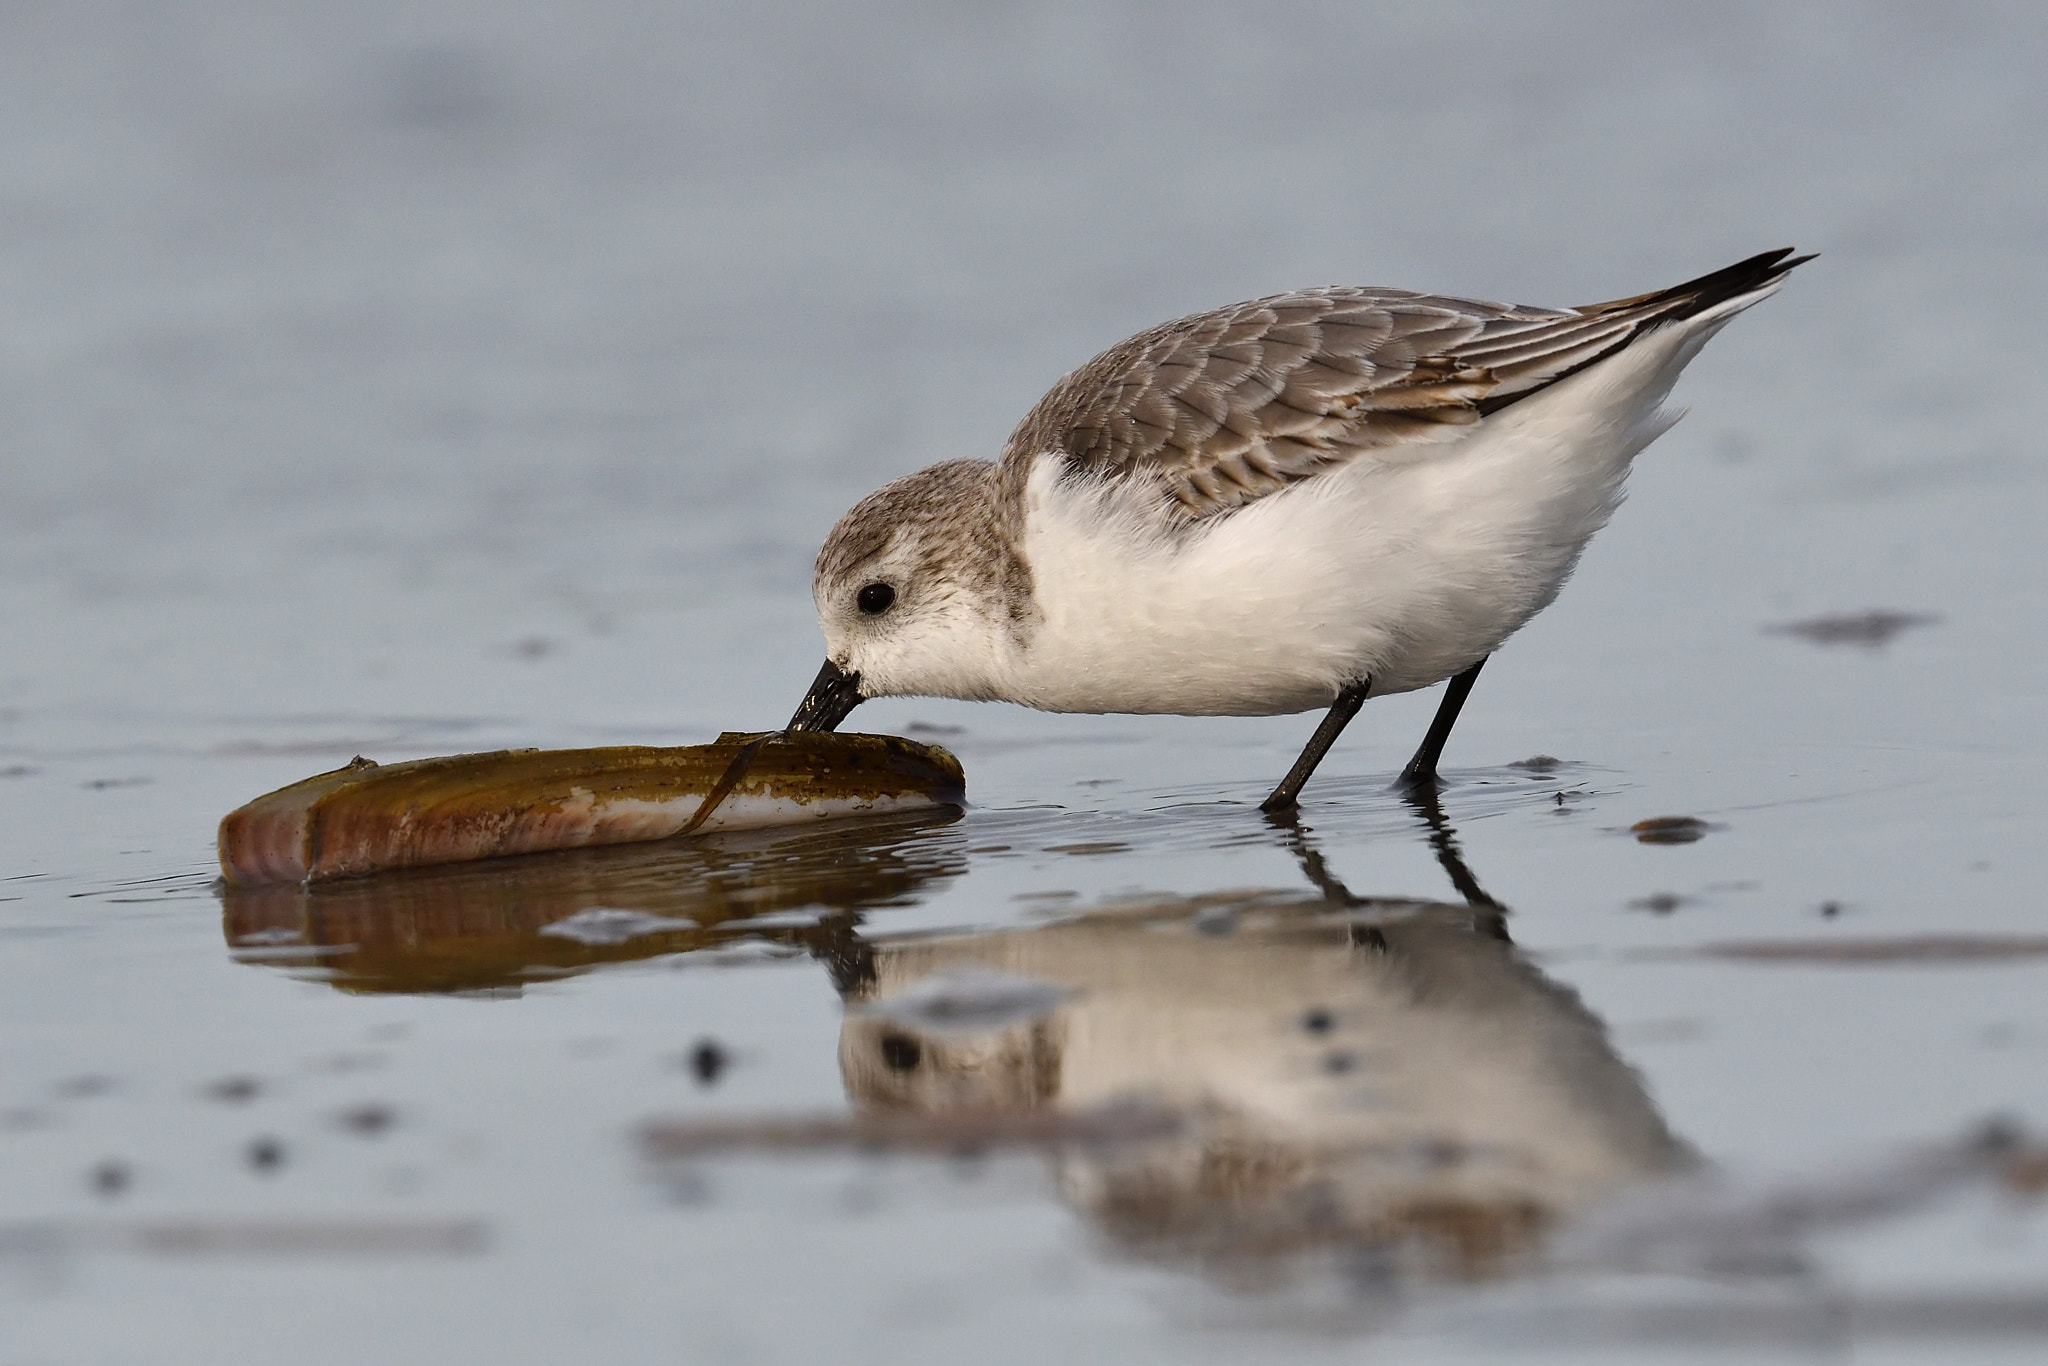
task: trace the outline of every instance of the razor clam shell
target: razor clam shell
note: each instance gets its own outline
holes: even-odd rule
[[[233,884],[317,881],[397,869],[588,846],[657,840],[683,832],[745,744],[763,737],[728,733],[710,745],[504,751],[378,765],[364,759],[262,796],[224,817],[218,833],[222,875]],[[727,796],[693,829],[708,832],[963,804],[965,774],[948,751],[892,736],[803,732],[769,734]]]

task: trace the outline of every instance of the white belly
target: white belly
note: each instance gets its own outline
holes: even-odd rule
[[[1041,623],[1008,663],[1005,696],[1053,711],[1266,715],[1325,707],[1342,687],[1369,678],[1373,696],[1424,688],[1478,662],[1555,598],[1589,539],[1616,507],[1631,458],[1671,424],[1657,409],[1685,362],[1725,319],[1668,327],[1612,358],[1443,441],[1378,450],[1178,537],[1160,526],[1147,491],[1123,481],[1058,480],[1059,462],[1043,457],[1028,484],[1025,542]]]

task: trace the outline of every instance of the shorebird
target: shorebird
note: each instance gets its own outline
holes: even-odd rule
[[[1775,291],[1804,257],[1781,248],[1655,293],[1567,309],[1500,304],[1374,287],[1322,287],[1271,296],[1167,322],[1117,344],[1062,379],[1018,425],[996,461],[950,460],[895,481],[858,503],[835,525],[817,557],[813,588],[828,657],[788,728],[832,731],[861,700],[894,694],[1009,701],[1049,711],[1265,716],[1328,708],[1305,749],[1261,809],[1285,811],[1365,699],[1450,682],[1437,714],[1399,782],[1433,786],[1444,745],[1487,657],[1559,594],[1589,540],[1617,508],[1631,460],[1680,416],[1661,407],[1683,368],[1727,321]]]

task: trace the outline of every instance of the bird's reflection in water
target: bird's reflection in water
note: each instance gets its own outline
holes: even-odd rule
[[[1332,876],[1305,829],[1282,827],[1318,894],[1264,893],[1134,900],[1042,927],[876,945],[872,981],[852,995],[839,1046],[844,1083],[857,1108],[930,1117],[1061,1107],[1082,1111],[1138,1097],[1183,1118],[1175,1137],[1140,1143],[1064,1147],[1056,1158],[1060,1190],[1115,1246],[1142,1256],[1197,1264],[1232,1279],[1268,1282],[1310,1262],[1370,1278],[1485,1276],[1515,1268],[1557,1217],[1624,1184],[1684,1167],[1690,1160],[1595,1017],[1572,991],[1547,979],[1508,942],[1502,906],[1478,888],[1432,798],[1416,799],[1434,846],[1467,904],[1356,897]],[[1050,984],[1035,1014],[976,1027],[971,1008],[927,1020],[889,1003],[938,997],[950,982],[964,998],[1008,978]]]

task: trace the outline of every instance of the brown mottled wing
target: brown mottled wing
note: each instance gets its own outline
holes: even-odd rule
[[[1045,451],[1060,451],[1077,467],[1115,475],[1151,474],[1179,512],[1191,520],[1228,511],[1365,452],[1443,436],[1610,354],[1647,329],[1773,283],[1801,261],[1780,250],[1655,294],[1565,310],[1471,301],[1366,287],[1333,287],[1272,296],[1167,323],[1122,342],[1063,379],[1024,419],[1005,446],[1004,463],[1014,471]]]

